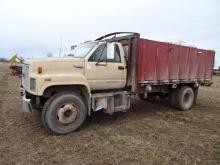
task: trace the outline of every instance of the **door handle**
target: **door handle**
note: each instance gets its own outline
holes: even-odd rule
[[[126,68],[123,66],[118,66],[118,70],[124,70]]]

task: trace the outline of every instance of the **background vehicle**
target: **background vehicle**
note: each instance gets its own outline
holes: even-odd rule
[[[207,50],[168,43],[142,39],[138,33],[111,33],[90,42],[86,42],[78,45],[68,57],[32,60],[26,61],[23,67],[23,75],[21,88],[23,99],[23,107],[24,111],[31,112],[36,109],[42,111],[42,121],[45,127],[51,132],[59,134],[66,134],[76,130],[82,125],[87,115],[91,115],[91,111],[96,111],[103,110],[107,113],[112,114],[119,111],[125,111],[130,108],[130,97],[137,94],[143,100],[155,98],[169,98],[171,105],[181,110],[187,110],[191,108],[197,97],[199,85],[206,85],[208,86],[212,84],[212,70],[214,63],[215,52],[211,50]]]
[[[24,61],[24,60],[23,58],[18,56],[18,54],[14,54],[16,55],[13,55],[9,61],[10,63],[10,67],[9,67],[11,70],[11,74],[15,76],[19,76],[20,77],[22,73],[22,65]]]
[[[213,74],[219,76],[220,76],[220,67],[217,69],[213,69]]]

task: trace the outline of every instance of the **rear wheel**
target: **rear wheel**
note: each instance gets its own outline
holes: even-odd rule
[[[198,90],[200,88],[195,88],[193,89],[194,93],[194,104],[197,102]]]
[[[173,89],[171,93],[170,94],[169,99],[171,106],[176,108],[176,101],[177,97],[176,99],[177,95],[177,91],[179,91],[177,89]]]
[[[59,93],[51,97],[46,103],[42,112],[42,121],[46,129],[50,130],[48,131],[50,132],[58,134],[67,134],[76,130],[81,126],[86,118],[87,114],[87,110],[85,105],[81,97],[76,94],[72,93]]]
[[[175,103],[177,108],[181,110],[189,110],[192,106],[194,102],[194,98],[195,98],[193,89],[191,87],[185,86],[180,88],[179,88],[176,94],[176,99]]]

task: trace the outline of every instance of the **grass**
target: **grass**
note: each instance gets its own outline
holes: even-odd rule
[[[215,152],[219,157],[220,155],[220,147],[219,147],[217,148],[216,148]]]
[[[139,164],[153,164],[157,165],[166,164],[164,157],[159,153],[161,152],[156,151],[152,148],[151,148],[144,146],[137,145],[134,147],[134,151],[135,149],[141,156],[142,154],[142,158],[139,162]]]
[[[68,151],[68,152],[72,154],[72,153],[75,154],[82,156],[88,155],[88,151],[87,148],[81,145],[77,145],[73,147],[74,148]]]
[[[37,116],[33,118],[20,110],[21,103],[19,93],[16,91],[20,84],[20,80],[9,75],[8,65],[3,67],[0,63],[0,109],[1,113],[6,115],[0,115],[0,125],[4,125],[0,130],[1,134],[0,143],[0,158],[0,164],[97,164],[153,164],[157,165],[164,164],[208,164],[217,162],[220,157],[220,153],[219,138],[220,134],[218,125],[220,101],[219,100],[220,78],[214,77],[215,82],[211,88],[205,87],[200,90],[197,104],[193,107],[191,111],[184,112],[180,112],[158,103],[147,103],[137,100],[133,100],[131,111],[124,114],[118,113],[111,117],[102,113],[98,113],[88,119],[80,131],[64,136],[49,136],[43,128],[41,122]]]
[[[104,132],[102,135],[103,138],[108,141],[114,144],[124,144],[125,142],[125,140],[118,134],[114,132],[106,131],[108,132]]]

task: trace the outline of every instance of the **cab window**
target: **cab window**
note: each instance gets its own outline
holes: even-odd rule
[[[117,44],[114,44],[114,48],[113,46],[114,50],[113,49],[114,53],[112,57],[108,57],[107,59],[107,44],[101,44],[96,50],[93,54],[89,59],[89,61],[100,62],[121,62],[120,53],[120,52],[119,48]]]
[[[91,57],[90,56],[89,61],[93,61],[96,62],[100,61],[101,63],[101,61],[105,62],[107,57],[107,44],[101,44],[95,51]]]

